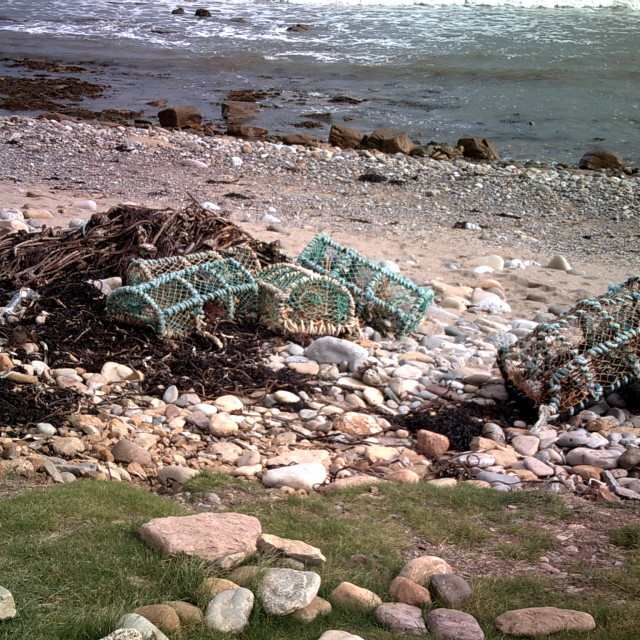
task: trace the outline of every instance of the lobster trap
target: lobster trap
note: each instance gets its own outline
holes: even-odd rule
[[[252,274],[259,272],[261,268],[256,253],[246,245],[238,245],[224,249],[150,260],[135,259],[130,262],[126,273],[126,280],[129,285],[133,286],[150,281],[163,275],[193,267],[208,264],[224,258],[232,258]]]
[[[270,329],[290,333],[303,333],[315,335],[338,335],[358,329],[358,322],[355,313],[354,301],[347,288],[332,278],[315,273],[296,265],[286,264],[278,264],[261,272],[258,280],[259,292],[257,305],[260,321]]]
[[[582,300],[552,323],[540,325],[528,335],[511,345],[501,347],[498,353],[498,364],[508,387],[522,393],[537,405],[549,407],[551,419],[563,414],[571,415],[600,401],[607,395],[640,377],[640,277],[636,276],[594,298]]]
[[[148,281],[132,286],[121,287],[112,292],[107,299],[107,312],[118,320],[130,324],[151,326],[160,336],[179,336],[203,329],[208,319],[230,318],[255,310],[258,290],[257,284],[250,272],[232,258],[206,262],[177,271],[166,272]],[[161,260],[147,262],[162,263],[163,270],[172,258],[168,258],[166,263]]]
[[[370,261],[353,249],[345,248],[333,241],[325,234],[319,234],[304,248],[297,260],[298,264],[321,274],[329,276],[346,287],[354,298],[357,314],[362,321],[383,333],[405,334],[414,330],[420,325],[433,298],[433,291],[418,286],[406,278],[396,274]]]

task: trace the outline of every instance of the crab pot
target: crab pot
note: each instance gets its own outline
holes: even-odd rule
[[[209,303],[226,317],[231,318],[255,308],[257,296],[257,285],[251,274],[234,260],[224,259],[165,274],[148,282],[119,288],[110,294],[107,300],[107,311],[114,317],[128,324],[151,326],[159,335],[173,336],[184,335],[203,328],[205,319],[204,306]]]
[[[191,267],[209,263],[220,259],[221,255],[215,251],[209,251],[198,253],[150,260],[138,259],[132,260],[129,264],[126,275],[126,280],[129,285],[133,286],[150,281],[163,275],[168,273],[180,271]]]
[[[355,330],[358,326],[353,299],[347,288],[332,278],[320,275],[296,265],[279,264],[262,271],[257,282],[259,287],[258,314],[261,322],[270,329],[287,333],[302,333],[316,335],[338,335]]]
[[[522,393],[537,405],[549,405],[556,411],[556,418],[561,414],[571,415],[601,401],[604,397],[640,377],[640,277],[633,277],[604,294],[591,299],[582,300],[552,323],[541,324],[532,332],[512,345],[502,347],[498,354],[498,364],[508,387]]]
[[[307,245],[298,258],[298,264],[321,274],[329,276],[346,286],[354,298],[357,314],[361,320],[384,334],[392,333],[398,335],[406,334],[416,329],[423,320],[427,309],[433,298],[433,291],[418,286],[409,280],[370,261],[354,250],[345,248],[331,240],[326,234],[319,234]]]

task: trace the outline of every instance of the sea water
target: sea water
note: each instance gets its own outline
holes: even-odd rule
[[[462,136],[490,137],[504,157],[576,163],[585,151],[605,147],[622,154],[632,166],[640,163],[640,0],[340,0],[291,0],[287,2],[240,0],[209,2],[154,0],[1,0],[0,5],[0,58],[49,57],[63,62],[88,63],[100,72],[84,79],[110,85],[103,98],[86,107],[142,110],[147,118],[157,112],[145,102],[164,97],[171,104],[198,105],[207,120],[220,121],[219,103],[231,89],[264,89],[260,118],[253,123],[276,133],[306,132],[326,139],[330,124],[316,116],[330,113],[331,122],[370,131],[379,127],[403,129],[416,140],[455,143]],[[195,8],[208,8],[214,17],[200,20],[194,16]],[[286,28],[297,23],[311,25],[311,30],[293,33]],[[0,74],[26,73],[3,63]],[[185,16],[170,14],[178,5],[185,8]]]

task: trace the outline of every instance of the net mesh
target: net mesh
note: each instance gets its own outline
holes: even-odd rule
[[[298,257],[298,264],[321,274],[332,277],[347,288],[354,298],[357,314],[361,320],[384,334],[391,333],[402,335],[415,330],[423,320],[427,309],[433,298],[433,291],[419,287],[409,280],[368,260],[353,249],[345,248],[331,240],[326,234],[319,234],[307,245]]]
[[[121,287],[112,292],[107,299],[107,309],[110,314],[121,321],[130,324],[151,326],[158,334],[168,336],[180,336],[202,329],[207,319],[213,316],[231,318],[255,311],[258,291],[257,283],[249,271],[233,259],[228,258],[193,266],[177,271],[166,272],[151,280],[132,286]]]
[[[244,245],[239,245],[216,251],[210,251],[151,260],[135,259],[130,262],[126,274],[126,280],[129,285],[134,286],[149,281],[166,274],[178,271],[194,266],[204,265],[225,258],[232,258],[252,274],[258,273],[261,268],[257,255],[252,249]]]
[[[541,324],[531,333],[514,344],[502,347],[498,354],[498,364],[507,383],[523,393],[537,405],[548,405],[559,414],[564,413],[570,415],[600,401],[608,394],[640,377],[640,277],[635,276],[597,297],[580,301],[553,323]]]
[[[320,275],[296,265],[279,264],[262,271],[258,278],[259,291],[258,306],[260,321],[270,329],[291,333],[303,333],[317,335],[338,335],[355,330],[358,326],[353,299],[347,288],[332,278]]]

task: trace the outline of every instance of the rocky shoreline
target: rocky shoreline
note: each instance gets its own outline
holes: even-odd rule
[[[367,326],[349,340],[330,337],[259,335],[259,364],[287,383],[271,381],[261,390],[229,383],[225,393],[209,394],[189,377],[190,360],[176,377],[150,389],[144,369],[132,367],[126,355],[103,364],[71,357],[69,367],[52,367],[47,344],[29,331],[21,333],[19,315],[0,328],[0,477],[20,476],[44,482],[67,483],[83,478],[135,483],[194,505],[201,518],[237,517],[215,492],[190,495],[183,485],[200,471],[224,473],[283,493],[303,496],[358,485],[425,482],[444,489],[461,483],[501,491],[540,489],[601,502],[640,502],[640,392],[633,385],[566,420],[531,432],[536,415],[511,403],[496,363],[497,348],[528,336],[540,322],[552,321],[577,299],[603,292],[608,280],[620,281],[638,270],[640,179],[635,175],[492,162],[479,163],[321,146],[308,147],[166,130],[39,120],[15,116],[0,119],[0,234],[37,233],[44,226],[81,227],[89,215],[123,201],[173,208],[193,199],[263,240],[280,240],[287,254],[295,255],[316,231],[329,231],[340,240],[436,292],[423,324],[409,336],[392,339]],[[451,625],[480,640],[484,635],[474,618],[458,610],[472,589],[441,557],[419,556],[404,567],[389,589],[397,603],[382,603],[376,594],[344,582],[330,594],[334,604],[376,611],[376,619],[387,628],[410,635],[447,633]],[[271,569],[254,590],[266,608],[282,589],[306,595],[294,608],[304,621],[327,612],[332,605],[316,597],[320,577],[304,568],[320,551],[302,543],[263,534],[256,543],[285,556],[283,568]],[[207,625],[225,631],[242,629],[253,606],[253,568],[241,567],[223,579],[211,577]],[[171,633],[202,612],[182,601],[139,608],[119,620],[109,639],[163,636],[154,624]],[[593,629],[589,614],[546,607],[506,612],[494,622],[505,633]],[[21,410],[28,411],[28,388],[49,399],[54,418],[15,424],[7,421],[7,397],[20,398]],[[0,620],[16,614],[12,595],[0,586]],[[427,587],[448,607],[423,616],[420,607],[431,599]],[[74,408],[56,416],[56,398],[74,398]],[[35,314],[34,327],[54,321],[43,311]],[[359,638],[344,632],[327,631],[321,638]],[[61,345],[70,350],[90,325]],[[155,546],[169,543],[162,534]]]
[[[121,198],[165,205],[192,197],[269,238],[281,238],[291,252],[313,231],[329,228],[352,238],[356,247],[370,246],[372,231],[382,239],[380,257],[395,257],[388,265],[435,289],[438,297],[416,335],[393,341],[365,328],[359,344],[337,341],[335,358],[309,356],[310,346],[279,340],[270,344],[263,361],[273,369],[287,368],[311,377],[310,389],[295,393],[275,390],[258,403],[245,397],[204,398],[171,386],[155,399],[135,391],[139,374],[118,362],[94,371],[85,361],[75,369],[50,370],[42,365],[35,346],[31,363],[4,346],[3,367],[9,378],[78,391],[98,415],[75,414],[66,426],[34,425],[27,439],[2,439],[2,468],[28,474],[45,469],[57,482],[85,475],[171,484],[201,469],[214,469],[306,492],[330,482],[339,485],[360,481],[360,473],[372,472],[377,478],[454,484],[433,465],[442,456],[457,466],[455,475],[504,489],[529,482],[583,493],[640,492],[637,455],[640,418],[619,394],[572,419],[569,424],[531,436],[524,420],[498,426],[487,420],[470,443],[471,454],[453,455],[446,436],[412,433],[388,422],[438,398],[491,405],[508,399],[495,360],[497,346],[516,340],[578,298],[603,291],[606,280],[631,274],[635,267],[639,181],[635,176],[456,160],[452,162],[369,151],[347,151],[332,147],[309,148],[165,130],[38,120],[14,116],[0,120],[1,214],[4,232],[60,223],[78,225],[91,212]],[[544,268],[529,257],[564,251]],[[374,170],[388,180],[375,184],[359,180]],[[624,233],[608,235],[603,229],[615,218]],[[420,256],[412,253],[411,237],[424,238]],[[461,219],[476,225],[481,229],[451,229]],[[430,247],[427,239],[439,235],[449,241]],[[592,260],[584,269],[570,267],[573,260]],[[509,244],[508,255],[486,255],[505,248]],[[591,239],[578,242],[575,228]],[[114,402],[124,391],[127,401]],[[353,361],[371,366],[363,371]]]

